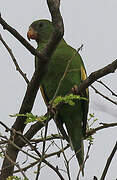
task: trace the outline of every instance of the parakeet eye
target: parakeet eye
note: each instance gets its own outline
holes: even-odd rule
[[[39,27],[43,27],[43,22],[40,22],[39,25]]]

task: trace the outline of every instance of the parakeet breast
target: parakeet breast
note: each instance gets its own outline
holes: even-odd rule
[[[49,100],[51,100],[53,97],[59,84],[60,84],[60,86],[57,95],[65,96],[68,92],[70,92],[72,88],[75,84],[79,84],[81,81],[81,71],[82,61],[80,55],[74,49],[67,45],[65,41],[63,39],[58,46],[52,57],[52,58],[48,66],[48,69],[46,74],[42,82],[42,85],[44,88],[45,93]]]

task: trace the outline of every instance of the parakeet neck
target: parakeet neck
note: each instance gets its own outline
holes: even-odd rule
[[[44,40],[44,41],[39,42],[41,41],[37,42],[37,48],[40,48],[40,46],[42,50],[46,45],[48,42],[48,40]]]
[[[37,49],[41,50],[44,49],[48,42],[48,40],[44,40],[46,41],[37,42]],[[61,41],[63,45],[65,43],[66,44],[65,40],[63,39],[58,43],[61,44]]]

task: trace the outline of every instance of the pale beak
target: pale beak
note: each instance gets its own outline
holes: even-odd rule
[[[27,37],[30,42],[30,39],[35,39],[36,41],[37,37],[37,32],[31,27],[30,27],[27,33]]]

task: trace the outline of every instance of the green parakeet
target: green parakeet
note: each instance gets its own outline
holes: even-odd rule
[[[46,73],[41,83],[41,89],[42,95],[47,106],[50,99],[51,101],[53,97],[60,81],[65,71],[67,65],[70,59],[71,59],[71,63],[70,64],[67,72],[60,86],[58,91],[57,96],[63,96],[67,95],[72,89],[74,92],[75,88],[73,87],[78,87],[78,86],[82,81],[86,79],[86,71],[81,57],[77,52],[76,50],[71,47],[66,43],[64,39],[62,39],[56,49],[52,56]],[[83,137],[85,135],[86,129],[87,120],[88,106],[88,101],[82,100],[83,101],[75,100],[75,105],[73,106],[67,104],[63,104],[61,108],[58,110],[56,118],[56,122],[59,129],[63,135],[64,136],[68,135],[69,139],[65,138],[69,141],[70,141],[75,152],[80,166],[82,167],[82,164],[84,160],[84,156]],[[52,22],[51,22],[47,20],[38,20],[36,21],[35,21],[30,25],[29,30],[27,34],[29,40],[31,39],[35,39],[37,43],[37,49],[41,52],[46,45],[54,30]],[[88,98],[88,88],[86,91],[81,94],[81,96]],[[67,134],[63,126],[63,124],[65,124],[67,132]],[[38,60],[36,60],[36,63],[38,63]]]

